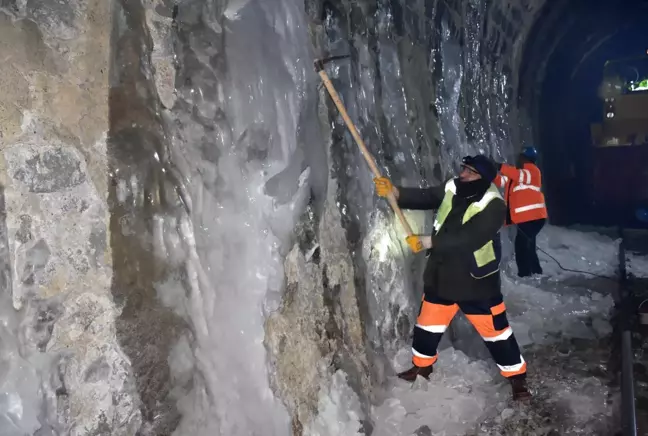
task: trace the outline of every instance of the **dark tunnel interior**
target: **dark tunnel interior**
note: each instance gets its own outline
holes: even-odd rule
[[[526,42],[520,76],[520,103],[530,111],[534,129],[534,145],[538,146],[550,221],[556,225],[583,224],[601,226],[618,226],[634,228],[648,228],[648,138],[648,89],[628,91],[629,81],[639,82],[648,78],[648,1],[632,0],[549,0]],[[623,87],[603,88],[604,77],[607,84],[614,77],[620,77]]]

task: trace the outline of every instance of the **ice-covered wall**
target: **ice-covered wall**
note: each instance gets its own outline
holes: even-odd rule
[[[385,204],[374,197],[370,173],[311,67],[314,57],[351,53],[351,59],[328,66],[333,81],[381,168],[398,183],[414,186],[443,182],[460,156],[482,150],[508,158],[525,132],[525,117],[516,108],[517,74],[525,39],[542,1],[268,0],[68,0],[59,2],[4,0],[1,4],[0,118],[4,217],[0,230],[4,273],[0,355],[4,364],[2,417],[25,433],[51,428],[64,434],[130,434],[222,435],[349,434],[371,431],[371,405],[384,395],[379,386],[393,370],[393,358],[407,340],[419,298],[421,259],[413,260],[403,242],[404,233]],[[425,227],[423,214],[408,214],[416,230]]]
[[[109,169],[110,241],[113,257],[113,297],[122,310],[116,324],[118,336],[122,348],[131,361],[142,415],[141,433],[146,435],[169,434],[176,428],[180,417],[172,391],[174,385],[170,368],[173,364],[169,357],[185,331],[185,321],[158,297],[157,286],[169,276],[177,273],[181,250],[176,248],[181,241],[173,240],[167,250],[159,232],[163,216],[183,216],[186,206],[182,202],[184,186],[182,176],[168,158],[169,139],[162,112],[173,96],[173,55],[167,54],[164,58],[167,62],[160,62],[152,40],[158,30],[171,23],[172,9],[159,2],[142,2],[126,0],[113,2],[110,77]],[[184,292],[184,287],[177,285],[177,292]]]

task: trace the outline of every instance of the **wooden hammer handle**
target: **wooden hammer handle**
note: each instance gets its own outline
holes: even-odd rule
[[[318,74],[319,74],[333,101],[337,107],[343,119],[360,149],[372,172],[375,178],[381,177],[381,174],[372,155],[368,150],[357,129],[348,114],[339,96],[324,69],[319,69]],[[406,218],[398,204],[396,199],[392,192],[388,194],[387,199],[394,212],[398,217],[408,236],[412,236],[413,232]]]

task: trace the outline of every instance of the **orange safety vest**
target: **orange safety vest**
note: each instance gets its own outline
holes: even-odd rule
[[[504,189],[504,198],[508,206],[510,219],[507,219],[507,224],[513,223],[517,224],[535,220],[543,219],[548,217],[544,195],[541,189],[541,173],[538,167],[531,163],[524,163],[522,170],[506,164],[502,164],[500,171],[494,182],[497,186]]]

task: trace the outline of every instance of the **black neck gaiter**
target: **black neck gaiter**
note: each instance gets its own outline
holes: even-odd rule
[[[484,179],[480,179],[473,181],[467,182],[463,182],[456,178],[455,183],[457,189],[456,191],[456,195],[461,198],[468,199],[479,198],[489,189],[490,183]]]

